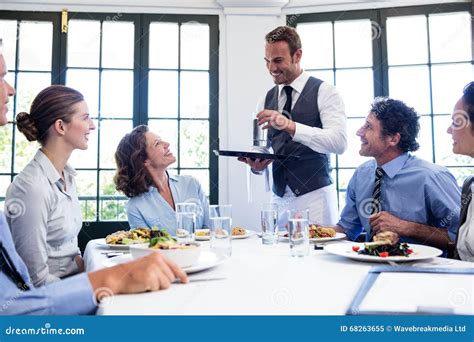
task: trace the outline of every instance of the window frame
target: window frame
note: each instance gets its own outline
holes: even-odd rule
[[[107,21],[114,20],[114,16],[118,16],[120,21],[133,21],[135,26],[134,41],[134,57],[133,80],[134,89],[133,98],[133,127],[143,124],[147,124],[148,120],[147,108],[148,104],[148,41],[141,38],[147,34],[148,26],[151,21],[165,21],[177,23],[182,23],[193,21],[209,24],[209,132],[209,179],[210,189],[209,198],[211,203],[218,203],[218,157],[211,152],[219,147],[218,135],[219,81],[218,69],[219,61],[219,17],[215,15],[157,14],[68,12],[68,21],[72,19],[95,20]],[[20,21],[44,21],[51,22],[53,26],[52,37],[52,51],[51,84],[65,84],[66,80],[67,60],[67,35],[61,32],[62,12],[36,12],[12,11],[0,10],[0,20],[16,20],[18,26]],[[128,228],[128,221],[100,221],[99,209],[101,199],[108,196],[100,196],[100,171],[112,169],[101,167],[98,159],[97,168],[76,168],[80,170],[90,170],[96,172],[97,181],[95,198],[97,202],[96,217],[94,221],[84,221],[82,238],[100,237],[93,231],[100,227],[100,236],[103,236],[104,231],[109,232]],[[13,119],[12,126],[13,131],[12,135],[11,164],[9,173],[0,173],[2,175],[11,177],[11,181],[19,173],[15,173],[15,130],[16,124]],[[15,85],[17,84],[19,55],[18,54],[18,36],[15,44],[16,58],[14,66],[8,66],[8,71],[15,73]],[[99,158],[100,144],[100,123],[97,129],[98,139],[98,149],[97,158]],[[13,115],[17,114],[17,100],[12,108]],[[102,64],[96,70],[103,71]],[[79,66],[72,69],[81,69]],[[0,200],[4,200],[3,196]]]
[[[296,14],[287,14],[286,21],[288,26],[297,27],[298,24],[307,23],[327,22],[330,21],[333,23],[333,76],[335,81],[335,73],[336,69],[340,70],[345,68],[336,68],[335,58],[334,21],[368,19],[377,23],[381,29],[380,37],[376,39],[372,39],[374,91],[374,96],[389,96],[389,75],[386,22],[388,17],[419,15],[425,15],[436,13],[469,12],[473,16],[474,8],[474,4],[468,3],[444,3],[429,5],[385,8],[366,10],[342,11],[318,13]],[[335,180],[337,192],[337,201],[339,209],[343,209],[343,203],[340,203],[340,193],[346,192],[346,189],[341,189],[339,183],[339,170],[356,170],[356,167],[343,167],[339,166],[339,156],[335,154],[335,165],[331,165],[330,172],[335,171]],[[433,114],[433,101],[432,92],[430,91],[430,99],[431,111],[430,115],[423,115],[430,118],[431,122],[431,135],[432,153],[431,160],[436,163],[434,118],[440,114]],[[430,90],[432,90],[431,65],[454,64],[456,62],[438,63],[432,63],[430,57],[427,63],[423,64],[429,67],[429,78]],[[471,62],[474,67],[474,25],[471,25],[473,43]],[[462,165],[453,166],[449,165],[448,168],[470,168],[474,170],[474,166]],[[429,29],[428,27],[427,37],[429,45]],[[364,117],[352,117],[349,119],[366,118]],[[317,69],[307,69],[312,71]]]

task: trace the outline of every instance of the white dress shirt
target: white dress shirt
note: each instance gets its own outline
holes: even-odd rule
[[[459,228],[458,233],[458,238],[457,249],[461,260],[466,261],[474,262],[474,220],[473,216],[474,206],[474,200],[471,200],[468,209],[467,213],[466,220]],[[474,195],[474,182],[471,186],[471,190]]]
[[[16,250],[27,266],[32,281],[35,286],[40,286],[58,280],[62,277],[77,273],[78,269],[74,259],[80,253],[77,243],[77,237],[82,225],[81,211],[74,177],[76,173],[74,169],[67,164],[64,170],[64,182],[55,167],[42,151],[38,150],[35,156],[14,180],[7,190],[5,205],[5,213],[12,235]]]
[[[347,149],[347,136],[345,108],[343,100],[335,87],[323,81],[319,88],[317,100],[322,128],[314,127],[295,122],[295,132],[293,140],[306,146],[319,153],[328,154],[332,153],[341,154]],[[332,184],[297,197],[287,185],[284,196],[280,197],[272,193],[272,202],[277,203],[282,214],[289,209],[310,208],[310,221],[316,223],[324,225],[335,225],[338,219],[337,206],[337,196],[335,184]],[[292,109],[298,100],[310,76],[304,71],[289,85],[293,88],[292,95]],[[278,85],[279,90],[278,111],[282,113],[286,98],[286,94],[283,90],[284,85]],[[287,215],[281,214],[278,224],[283,227],[287,222]],[[257,112],[264,110],[265,96],[257,104]]]

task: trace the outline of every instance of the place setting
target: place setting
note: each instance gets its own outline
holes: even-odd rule
[[[152,229],[140,228],[126,232],[119,231],[106,237],[105,242],[112,249],[117,246],[125,252],[106,252],[108,259],[103,260],[102,265],[106,267],[111,267],[137,259],[152,253],[158,252],[174,262],[188,274],[199,272],[213,268],[226,261],[232,254],[231,239],[248,238],[256,233],[237,227],[232,228],[232,205],[210,205],[209,210],[209,216],[210,228],[196,230],[196,217],[201,210],[195,203],[176,203],[176,220],[177,224],[176,237],[169,234],[167,230],[154,227]],[[208,238],[203,240],[201,236],[197,233],[204,230],[209,233]],[[198,241],[210,241],[210,245],[203,245]],[[97,244],[102,247],[102,243]]]

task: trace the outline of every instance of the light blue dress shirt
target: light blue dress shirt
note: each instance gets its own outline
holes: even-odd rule
[[[15,249],[9,227],[6,222],[3,213],[0,213],[0,240],[11,259],[16,269],[20,274],[31,290],[25,291],[20,290],[12,280],[2,271],[0,271],[0,315],[23,315],[27,314],[40,315],[65,315],[94,314],[96,310],[96,306],[93,293],[93,289],[86,273],[82,273],[38,288],[34,288],[28,273],[27,267],[18,254]]]
[[[445,168],[418,158],[407,153],[403,154],[382,166],[386,174],[382,177],[381,200],[382,209],[401,219],[448,230],[449,239],[455,241],[459,220],[460,190],[453,175]],[[354,240],[365,230],[370,237],[371,228],[369,223],[370,207],[375,178],[376,160],[370,160],[357,168],[348,185],[346,197],[346,204],[341,214],[341,219],[337,224],[343,228],[350,239]],[[402,241],[422,244],[424,242],[401,238]]]
[[[132,229],[139,227],[146,227],[151,228],[155,226],[159,228],[166,229],[170,234],[175,235],[176,231],[176,222],[175,211],[161,195],[155,186],[150,186],[149,191],[139,195],[130,199],[127,205],[128,222]],[[200,184],[196,179],[191,176],[185,175],[169,175],[169,183],[174,202],[175,204],[184,202],[191,203],[195,203],[203,210],[197,215],[196,226],[197,229],[209,227],[209,207],[207,197]]]

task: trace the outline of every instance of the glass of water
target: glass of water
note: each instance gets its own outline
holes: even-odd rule
[[[278,218],[278,206],[273,203],[267,203],[262,205],[261,214],[262,244],[273,244],[277,242],[278,236],[278,224],[277,226]]]
[[[176,220],[177,224],[176,235],[178,243],[191,243],[195,241],[194,235],[196,227],[196,217],[198,210],[198,206],[194,203],[176,203]]]
[[[289,228],[289,238],[290,252],[291,256],[301,257],[309,255],[309,249],[310,245],[309,240],[309,209],[298,209],[296,210],[288,210]]]
[[[232,253],[232,247],[231,243],[232,239],[232,205],[209,205],[210,235],[210,247],[212,251],[221,256],[226,257],[230,257]]]

